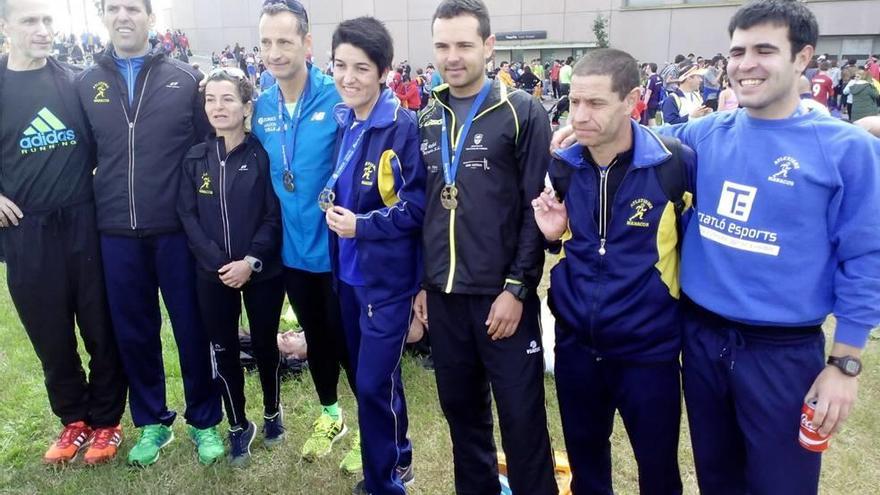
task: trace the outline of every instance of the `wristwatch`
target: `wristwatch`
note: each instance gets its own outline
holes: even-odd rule
[[[524,302],[528,294],[528,289],[522,284],[518,284],[507,282],[504,287],[504,290],[510,293],[520,302]]]
[[[855,377],[859,375],[862,369],[862,363],[858,358],[851,356],[845,356],[841,357],[829,356],[827,364],[835,366],[848,376]]]
[[[263,265],[261,260],[252,256],[245,256],[244,259],[249,265],[253,272],[257,273],[261,272]]]

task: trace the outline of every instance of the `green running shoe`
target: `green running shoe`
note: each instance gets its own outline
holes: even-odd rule
[[[157,461],[160,454],[160,450],[171,442],[174,438],[174,434],[170,427],[161,424],[145,425],[141,430],[140,437],[136,443],[129,452],[127,461],[131,465],[145,467],[151,465]]]
[[[331,416],[322,412],[313,425],[313,431],[302,447],[302,458],[311,462],[330,453],[334,443],[343,437],[348,431],[341,414],[338,420],[334,420]]]
[[[225,447],[222,438],[218,432],[216,426],[200,429],[190,426],[189,431],[190,438],[197,447],[199,462],[205,465],[209,465],[216,461],[225,455]]]
[[[351,448],[342,460],[339,467],[344,472],[348,474],[355,474],[363,471],[361,448],[361,440],[359,431],[355,431]]]

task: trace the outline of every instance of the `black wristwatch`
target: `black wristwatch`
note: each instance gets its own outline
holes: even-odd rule
[[[844,356],[842,357],[828,356],[827,364],[835,366],[848,376],[855,377],[859,375],[862,369],[862,363],[858,358],[851,356]]]
[[[504,287],[504,290],[510,293],[520,302],[524,302],[528,294],[528,289],[522,284],[518,284],[507,282]]]

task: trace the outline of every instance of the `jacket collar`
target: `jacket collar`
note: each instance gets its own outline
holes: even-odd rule
[[[117,57],[115,51],[115,49],[112,44],[108,44],[104,51],[97,55],[96,60],[99,65],[106,69],[115,69]],[[154,62],[160,61],[165,58],[165,53],[161,43],[151,49],[143,58],[143,66],[146,67],[150,66]]]
[[[497,78],[492,81],[492,87],[486,99],[481,106],[477,113],[478,116],[487,110],[505,102],[509,100],[509,88]],[[441,102],[443,106],[449,108],[449,101],[450,93],[448,83],[444,83],[433,88],[432,91],[436,99]]]
[[[654,132],[630,119],[633,136],[633,155],[632,166],[636,168],[646,168],[655,166],[665,161],[671,156],[671,152]],[[567,148],[555,152],[556,156],[565,163],[574,168],[584,168],[588,166],[588,162],[584,158],[584,150],[582,145],[575,144]]]
[[[395,96],[391,90],[385,88],[381,92],[377,101],[368,118],[369,124],[369,128],[387,128],[397,121],[401,109],[400,100]],[[343,103],[339,103],[334,108],[334,116],[339,126],[345,128],[351,125],[355,118],[354,111]]]
[[[307,75],[308,83],[297,101],[297,105],[301,102],[308,104],[313,99],[321,92],[325,82],[323,73],[312,64],[307,62]],[[281,92],[280,86],[277,82],[263,93],[269,96],[269,100],[275,105]]]

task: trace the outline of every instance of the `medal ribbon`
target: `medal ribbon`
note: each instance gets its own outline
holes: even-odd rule
[[[290,137],[291,147],[291,152],[288,156],[287,144],[288,140],[288,124],[284,122],[284,97],[279,85],[278,92],[278,122],[282,124],[284,134],[281,145],[281,149],[285,170],[289,175],[291,172],[291,164],[293,157],[298,129],[302,116],[302,111],[309,87],[309,77],[307,73],[304,87],[296,106],[295,114],[292,118],[292,136]]]
[[[492,80],[486,80],[480,92],[472,104],[468,114],[464,122],[455,147],[454,154],[451,161],[449,154],[449,133],[447,127],[446,111],[442,111],[441,144],[441,148],[444,178],[446,185],[452,185],[454,184],[464,147],[471,126],[478,110],[485,100],[491,90],[492,84]]]
[[[370,117],[359,124],[360,128],[352,144],[348,148],[344,155],[340,153],[339,157],[337,160],[337,166],[325,185],[324,191],[333,191],[338,180],[341,175],[351,162],[361,143],[370,123]],[[343,138],[343,148],[348,141],[349,143],[351,129],[350,127],[346,131]]]

